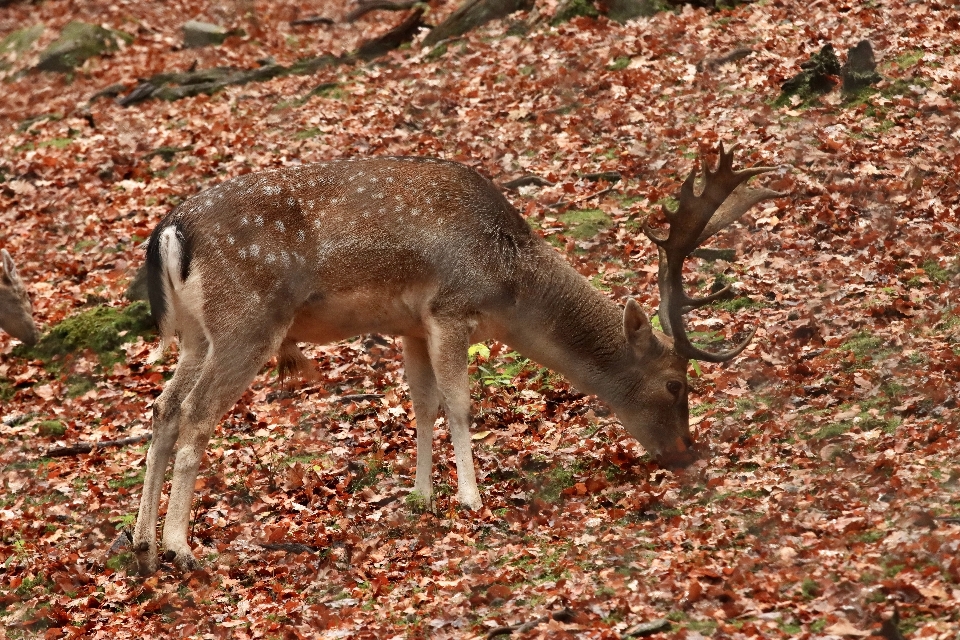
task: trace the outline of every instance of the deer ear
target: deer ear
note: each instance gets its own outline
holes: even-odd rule
[[[624,312],[623,323],[626,340],[637,349],[643,352],[654,350],[659,351],[660,343],[654,335],[652,325],[640,306],[634,299],[630,298],[627,303]]]
[[[0,251],[0,258],[2,258],[2,276],[4,281],[11,284],[15,283],[18,279],[16,268],[12,258],[5,248]]]

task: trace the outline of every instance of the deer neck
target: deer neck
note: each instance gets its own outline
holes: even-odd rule
[[[526,273],[509,321],[502,340],[525,356],[563,375],[581,391],[609,398],[614,391],[616,374],[626,361],[629,348],[624,335],[622,310],[574,269],[552,248],[544,246],[532,260],[524,261]]]

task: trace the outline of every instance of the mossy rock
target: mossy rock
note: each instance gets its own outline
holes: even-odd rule
[[[154,323],[147,303],[139,301],[122,308],[98,306],[66,319],[47,332],[34,347],[19,346],[14,349],[15,355],[40,359],[48,363],[68,354],[88,350],[97,354],[103,367],[123,360],[124,355],[120,348],[124,344],[136,340],[138,336],[151,337],[154,331]]]
[[[8,69],[12,66],[9,61],[11,58],[15,60],[27,50],[42,34],[44,30],[44,25],[38,24],[33,26],[20,29],[9,34],[0,41],[0,69]]]
[[[594,209],[570,211],[557,217],[567,227],[566,235],[581,240],[593,238],[603,230],[609,228],[613,223],[611,218],[601,210]]]
[[[805,102],[809,102],[820,96],[830,92],[837,83],[836,76],[841,72],[841,66],[832,45],[828,43],[808,60],[800,65],[802,72],[782,83],[780,95],[775,102],[775,106],[783,106],[789,103],[791,96],[796,95]]]
[[[59,38],[48,46],[40,56],[40,61],[37,66],[38,70],[66,73],[81,65],[89,58],[117,49],[121,40],[129,44],[133,41],[133,37],[123,32],[106,29],[100,26],[76,21],[72,21],[64,27]]]
[[[49,420],[40,422],[37,426],[37,433],[42,437],[61,437],[66,431],[66,426],[58,420]]]
[[[596,18],[601,14],[591,0],[566,0],[559,5],[551,23],[555,26],[569,21],[576,17],[581,17]]]
[[[184,40],[184,46],[187,48],[197,48],[214,45],[219,45],[223,43],[228,35],[228,30],[219,25],[211,23],[195,20],[190,20],[184,24],[182,28]]]

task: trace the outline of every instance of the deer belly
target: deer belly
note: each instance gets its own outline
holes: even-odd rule
[[[350,338],[361,334],[376,333],[395,335],[424,336],[423,321],[424,313],[428,312],[431,290],[412,288],[399,293],[394,290],[374,290],[335,292],[313,297],[297,311],[287,337],[296,341],[322,344]]]

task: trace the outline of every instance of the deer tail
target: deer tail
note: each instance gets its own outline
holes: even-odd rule
[[[153,318],[157,326],[160,339],[158,346],[151,351],[148,362],[155,362],[161,358],[172,337],[176,334],[178,326],[175,301],[190,272],[191,254],[191,245],[186,228],[180,220],[167,218],[153,232],[148,242],[146,259],[148,296]]]

